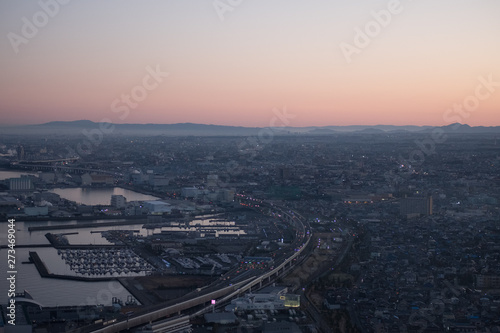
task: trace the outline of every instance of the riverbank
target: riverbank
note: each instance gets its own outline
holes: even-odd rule
[[[154,225],[155,223],[148,220],[144,215],[140,215],[133,218],[122,218],[126,221],[101,222],[91,223],[84,223],[67,225],[67,224],[62,225],[38,226],[34,226],[28,227],[28,231],[43,231],[65,229],[93,228],[112,226],[128,225],[141,224],[149,224]],[[166,222],[186,218],[182,215],[176,215],[174,216],[166,216],[161,218]],[[95,216],[91,219],[96,222],[96,218],[101,219],[100,217],[95,217]],[[195,218],[190,217],[189,222]],[[118,218],[114,217],[113,219],[115,220]],[[64,221],[68,221],[67,217]],[[26,222],[20,220],[18,222]]]
[[[16,216],[15,218],[17,222],[34,222],[41,221],[39,222],[52,221],[63,221],[74,220],[78,221],[107,220],[115,220],[119,219],[130,220],[137,220],[147,218],[143,215],[133,215],[115,216],[101,215],[97,216],[93,215],[91,216],[79,216],[61,217],[39,216]]]
[[[141,223],[147,223],[147,219],[141,219],[143,220],[123,221],[104,222],[88,223],[73,224],[69,225],[65,224],[66,225],[34,226],[28,227],[28,231],[44,231],[51,230],[68,229],[91,228],[105,227],[110,226],[131,225]]]

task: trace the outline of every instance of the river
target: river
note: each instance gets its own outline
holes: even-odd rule
[[[110,205],[111,195],[122,195],[129,201],[141,201],[156,200],[159,198],[149,195],[147,195],[136,192],[118,187],[106,188],[84,188],[79,187],[75,188],[55,188],[48,191],[58,194],[63,198],[80,204],[91,205]]]

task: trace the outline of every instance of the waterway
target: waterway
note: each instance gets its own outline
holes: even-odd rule
[[[143,194],[118,187],[108,188],[84,188],[79,187],[75,188],[55,188],[48,191],[58,194],[63,198],[80,204],[91,205],[110,205],[111,195],[122,195],[129,201],[141,201],[156,200],[160,198],[149,195]]]
[[[19,293],[26,289],[37,301],[46,306],[92,305],[97,304],[111,305],[112,297],[117,297],[125,302],[129,294],[127,290],[116,281],[102,282],[87,282],[46,278],[41,278],[34,264],[21,264],[28,261],[30,251],[36,251],[48,269],[50,273],[66,275],[76,275],[54,247],[38,247],[22,248],[16,247],[16,289]],[[237,233],[244,234],[244,230],[229,230],[236,227],[233,221],[211,221],[212,216],[207,216],[194,220],[187,224],[181,223],[172,223],[172,226],[150,229],[143,228],[143,223],[136,223],[129,225],[85,228],[65,229],[65,225],[87,224],[91,221],[52,221],[30,222],[15,222],[16,245],[39,245],[50,244],[44,235],[48,232],[55,233],[73,233],[66,236],[71,245],[98,245],[111,244],[97,231],[116,230],[137,230],[139,234],[145,236],[168,231],[172,232],[179,231],[194,231],[201,227],[209,229],[215,225],[228,227],[228,230],[217,229],[217,234]],[[0,249],[0,290],[5,292],[9,289],[7,278],[7,249]],[[0,244],[7,244],[7,223],[0,222]],[[45,226],[61,226],[60,229],[48,231],[28,231],[29,226]],[[0,296],[0,304],[7,302],[7,292]],[[105,220],[97,220],[96,224]],[[123,273],[119,276],[131,275]]]
[[[38,301],[45,306],[62,306],[95,305],[97,304],[112,305],[112,297],[117,297],[126,302],[129,292],[117,281],[113,281],[87,282],[46,278],[41,278],[34,264],[23,264],[21,263],[29,260],[29,251],[36,251],[52,273],[64,273],[63,261],[58,262],[57,250],[50,248],[38,248],[34,249],[22,248],[16,249],[16,291],[19,292],[26,290]],[[0,302],[5,304],[7,301],[7,291],[9,288],[7,278],[7,269],[6,265],[7,249],[0,249],[0,256],[2,259],[0,263],[0,290],[5,291]]]
[[[24,248],[16,247],[15,251],[16,267],[16,292],[26,290],[38,301],[46,306],[62,306],[91,305],[98,304],[111,305],[113,297],[117,297],[125,302],[130,294],[118,281],[87,282],[46,278],[41,278],[34,264],[21,264],[29,261],[29,251],[36,251],[48,269],[50,273],[68,275],[74,275],[69,267],[53,247],[40,247]],[[52,225],[72,225],[89,221],[45,221],[41,222],[15,222],[16,245],[37,245],[50,244],[45,235],[48,231],[37,231],[29,232],[28,227],[33,226]],[[78,232],[78,234],[67,236],[71,245],[90,244],[111,244],[98,233],[91,233],[90,230],[110,230],[119,228],[119,226],[87,229],[63,229],[51,231],[55,233]],[[7,270],[7,249],[0,249],[0,290],[8,291]],[[0,223],[0,244],[7,244],[7,223]],[[0,296],[0,304],[7,301],[6,293]],[[135,225],[137,229],[143,225]],[[121,226],[122,229],[130,226]],[[105,222],[101,220],[95,222]]]

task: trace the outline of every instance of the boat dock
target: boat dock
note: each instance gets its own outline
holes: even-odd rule
[[[31,252],[30,250],[29,255],[30,260],[34,263],[41,277],[61,279],[69,280],[84,281],[89,282],[104,281],[119,280],[115,277],[98,277],[94,278],[79,276],[73,276],[56,274],[50,273],[45,265],[36,252]]]

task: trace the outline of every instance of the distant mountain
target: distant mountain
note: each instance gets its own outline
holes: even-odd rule
[[[500,133],[500,126],[494,126],[490,127],[480,126],[472,127],[466,124],[454,123],[449,125],[438,127],[446,133],[450,134],[455,133],[471,134],[494,133]],[[434,128],[425,130],[428,132],[432,131]]]
[[[56,127],[61,126],[69,127],[94,126],[98,126],[99,123],[95,123],[89,120],[78,120],[74,121],[55,121],[41,124],[37,125],[29,125],[32,126]]]
[[[37,133],[53,133],[66,134],[73,133],[78,134],[86,130],[88,131],[111,127],[112,129],[111,134],[144,135],[187,135],[210,136],[222,135],[229,136],[252,135],[256,135],[261,128],[200,124],[188,123],[166,124],[121,124],[99,123],[86,120],[79,120],[77,121],[58,121],[50,122],[38,125],[20,126],[17,127],[18,130],[29,129],[30,132]]]
[[[486,127],[482,126],[474,127],[458,123],[439,127],[425,126],[408,126],[380,125],[370,126],[366,125],[338,126],[281,127],[273,128],[265,128],[188,123],[166,124],[119,124],[99,123],[86,120],[79,120],[75,121],[55,121],[37,125],[5,126],[0,126],[0,134],[10,134],[25,135],[29,134],[38,135],[42,134],[67,135],[71,134],[80,135],[96,130],[100,130],[107,134],[122,135],[158,135],[181,136],[254,136],[271,130],[273,135],[286,135],[290,134],[301,135],[340,135],[346,133],[362,135],[367,134],[378,135],[376,134],[418,133],[427,134],[438,128],[447,133],[496,133],[500,134],[500,127]],[[111,126],[112,131],[104,131]]]
[[[402,126],[392,125],[375,125],[371,126],[367,125],[350,125],[346,126],[326,126],[322,128],[326,128],[341,132],[350,132],[361,131],[367,129],[376,129],[381,130],[385,132],[395,131],[410,132],[416,132],[431,128],[434,128],[431,126],[424,126],[406,125]]]
[[[117,131],[133,131],[135,132],[148,131],[167,132],[163,134],[180,133],[190,135],[245,135],[257,132],[260,128],[248,127],[230,126],[206,124],[184,123],[178,123],[176,124],[115,124]]]
[[[455,132],[463,133],[465,132],[469,132],[471,131],[471,127],[469,125],[457,123],[456,123],[445,126],[442,126],[441,129],[448,133]]]
[[[308,133],[306,134],[311,135],[329,135],[336,134],[336,131],[332,130],[333,129],[323,128],[315,128],[306,132]]]
[[[377,128],[367,128],[360,130],[356,131],[357,133],[366,134],[382,134],[387,133],[387,132],[381,129]]]

